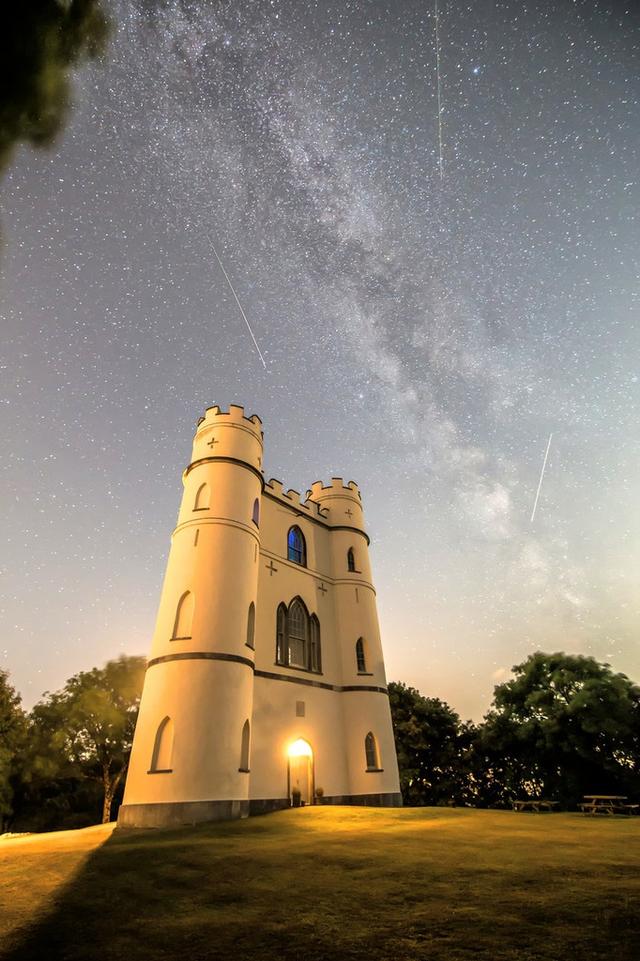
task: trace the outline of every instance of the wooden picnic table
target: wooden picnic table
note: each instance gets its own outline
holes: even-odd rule
[[[550,811],[557,806],[559,802],[542,799],[521,799],[513,801],[513,811],[525,811],[529,810],[535,812]]]
[[[631,803],[627,803],[627,796],[613,795],[585,795],[580,807],[583,813],[592,815],[601,814],[613,815],[614,814],[632,814],[640,810],[640,804]]]

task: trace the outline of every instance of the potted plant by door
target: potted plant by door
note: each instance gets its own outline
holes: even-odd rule
[[[294,787],[291,792],[292,806],[295,807],[301,807],[301,791],[296,787]]]

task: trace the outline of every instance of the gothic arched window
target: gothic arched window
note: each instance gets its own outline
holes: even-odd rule
[[[295,598],[288,608],[282,602],[278,607],[276,619],[276,664],[320,673],[322,669],[320,631],[320,625],[316,614],[309,616],[305,606],[300,598]]]
[[[365,643],[362,637],[357,640],[355,648],[356,655],[357,671],[359,673],[367,673]]]
[[[202,510],[207,510],[210,506],[210,488],[207,483],[203,483],[197,490],[193,511]]]
[[[169,773],[171,770],[173,747],[173,723],[168,716],[163,719],[158,727],[155,738],[150,768],[150,773]]]
[[[306,546],[304,537],[299,527],[295,526],[288,531],[287,546],[287,556],[289,560],[302,566],[306,566]]]
[[[258,498],[256,498],[253,505],[252,517],[252,521],[259,527],[260,504]]]
[[[379,754],[376,740],[374,735],[372,732],[368,732],[365,738],[365,746],[366,764],[367,770],[380,770]]]
[[[288,632],[288,644],[289,666],[309,669],[309,621],[307,613],[300,599],[295,599],[290,606],[287,619]]]
[[[355,559],[353,548],[349,548],[347,555],[347,564],[349,572],[356,572]]]
[[[286,665],[287,661],[286,652],[286,616],[287,612],[285,604],[280,604],[277,611],[276,642],[276,663],[280,665]]]
[[[187,591],[181,597],[177,606],[172,636],[172,640],[189,639],[191,635],[194,610],[194,597],[191,592]]]
[[[248,609],[247,626],[246,645],[252,649],[254,649],[255,620],[255,606],[253,602],[251,602]]]
[[[320,629],[318,618],[313,614],[310,619],[310,638],[309,661],[309,670],[320,673],[321,669]]]
[[[245,773],[249,772],[250,737],[250,725],[249,720],[246,720],[243,726],[241,740],[241,747],[239,771]]]

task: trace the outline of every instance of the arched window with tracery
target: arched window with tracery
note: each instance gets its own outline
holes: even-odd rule
[[[246,644],[249,648],[254,649],[255,621],[255,606],[253,602],[251,602],[248,609],[247,626]]]
[[[380,770],[380,762],[378,748],[375,736],[372,732],[368,732],[365,738],[365,748],[366,764],[367,770]]]
[[[306,566],[306,545],[304,537],[299,527],[294,526],[288,531],[287,546],[287,554],[288,560],[293,562],[302,566]]]
[[[349,548],[347,555],[347,566],[349,572],[355,572],[356,570],[355,561],[355,557],[353,548]]]
[[[255,525],[259,527],[260,509],[260,503],[258,497],[254,501],[252,513],[252,520]]]
[[[156,733],[150,767],[150,772],[155,773],[169,773],[172,768],[173,740],[173,723],[170,717],[166,716],[161,722]]]
[[[202,510],[207,510],[210,506],[210,487],[206,482],[200,485],[197,491],[193,511]]]
[[[249,773],[250,741],[250,725],[249,720],[246,720],[243,726],[241,738],[241,746],[239,772]]]
[[[194,597],[191,592],[187,591],[179,599],[176,611],[172,636],[172,640],[188,639],[191,638],[194,609]]]
[[[362,637],[357,640],[355,648],[357,669],[357,673],[367,673],[365,643]]]
[[[309,620],[305,607],[299,599],[295,599],[290,606],[287,619],[288,633],[289,666],[309,669]]]
[[[319,620],[315,614],[310,616],[301,598],[295,598],[288,607],[283,602],[279,605],[276,617],[276,664],[321,673],[322,669],[320,630]]]

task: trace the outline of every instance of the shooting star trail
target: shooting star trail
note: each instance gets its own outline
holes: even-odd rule
[[[533,522],[535,515],[537,506],[542,484],[548,457],[550,447],[553,434],[551,432],[548,442],[544,458],[539,481],[532,512],[530,522]]]
[[[437,100],[438,120],[439,156],[439,167],[440,179],[443,180],[443,145],[442,122],[441,86],[440,63],[440,45],[439,22],[439,11],[438,0],[435,0],[435,29],[436,53]]]
[[[232,293],[252,339],[254,345],[265,370],[267,369],[267,365],[242,306],[234,288],[214,245],[212,242],[211,247],[222,272]]]

